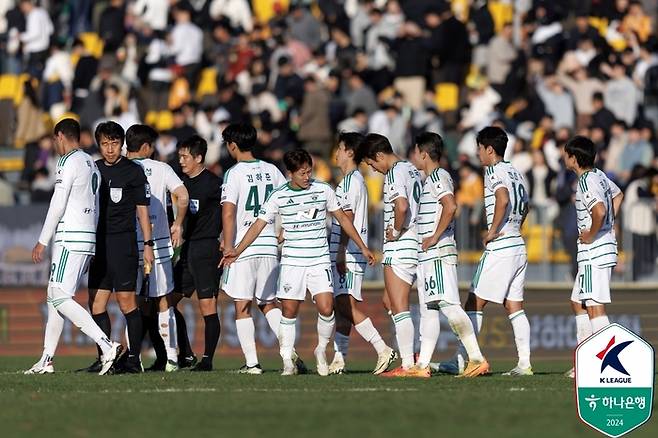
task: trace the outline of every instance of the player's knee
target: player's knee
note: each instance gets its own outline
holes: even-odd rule
[[[319,314],[325,317],[329,317],[333,315],[334,312],[332,302],[327,302],[329,303],[318,303],[317,308]]]
[[[245,301],[242,300],[234,302],[236,315],[236,319],[247,318],[251,316],[251,302],[249,301]]]
[[[65,293],[62,289],[57,287],[49,286],[47,292],[47,296],[50,298],[53,305],[56,308],[67,299],[71,299],[72,298],[69,294]]]
[[[137,308],[136,296],[132,293],[117,293],[117,300],[120,309],[122,313],[126,314],[131,312]]]

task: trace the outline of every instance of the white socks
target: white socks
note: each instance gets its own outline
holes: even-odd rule
[[[402,367],[406,369],[411,368],[414,364],[413,356],[414,332],[413,322],[409,311],[404,311],[392,316],[395,324],[396,336],[398,347],[402,361]]]
[[[177,351],[178,346],[177,337],[177,330],[175,314],[173,307],[170,307],[165,311],[158,313],[158,323],[159,333],[164,343],[167,355],[167,359],[176,362],[178,354]]]
[[[470,318],[460,305],[445,305],[440,307],[440,311],[446,316],[453,331],[458,338],[467,356],[462,353],[463,357],[476,362],[483,362],[484,358],[479,347],[475,333],[475,329]],[[482,322],[482,315],[480,311],[479,321],[480,327]],[[474,317],[477,317],[474,311]]]
[[[47,304],[48,311],[47,315],[47,319],[44,336],[44,349],[42,358],[46,356],[53,358],[63,329],[64,319],[56,309],[50,299],[48,297]]]
[[[610,324],[609,320],[607,315],[597,317],[593,318],[590,320],[591,324],[592,332],[596,332]]]
[[[382,339],[379,333],[374,326],[369,318],[367,318],[360,323],[355,325],[354,327],[361,337],[371,344],[379,355],[386,349],[386,344]],[[337,340],[339,333],[336,333]]]
[[[281,321],[282,316],[282,312],[280,308],[273,308],[265,313],[265,317],[271,329],[279,339],[279,329]]]
[[[104,355],[108,353],[112,347],[112,343],[108,337],[103,332],[94,321],[89,313],[81,306],[70,297],[65,299],[54,299],[53,302],[58,312],[68,319],[86,335],[93,339],[100,347]]]
[[[292,355],[294,347],[296,334],[296,318],[287,318],[282,316],[280,320],[279,336],[280,344],[280,355],[284,361],[292,361]]]
[[[418,359],[418,366],[424,368],[428,366],[431,360],[432,355],[436,347],[440,332],[440,328],[439,311],[431,310],[425,308],[424,312],[421,310],[420,335],[421,340],[420,347],[420,351]],[[420,304],[421,309],[426,305],[424,304]]]
[[[247,367],[252,367],[258,364],[255,337],[255,328],[252,317],[248,318],[236,319],[236,329],[240,344],[245,357]]]
[[[590,321],[589,317],[587,313],[584,313],[575,315],[576,329],[576,333],[577,345],[579,344],[587,338],[593,333],[592,329],[592,325]]]
[[[336,331],[334,339],[334,349],[337,356],[339,355],[343,360],[347,356],[349,345],[349,337],[337,331]]]
[[[466,316],[469,318],[473,331],[473,335],[477,341],[477,337],[481,330],[483,319],[483,311],[465,311]],[[465,346],[462,339],[460,337],[460,342],[457,350],[457,354],[462,356],[464,359],[468,358],[468,351]]]
[[[530,367],[530,327],[529,322],[525,314],[524,310],[520,310],[509,315],[508,317],[512,325],[519,359],[518,362],[518,367],[524,369]]]
[[[329,343],[334,331],[335,325],[335,316],[333,312],[329,316],[325,316],[318,314],[317,324],[318,340],[318,344],[317,348],[320,349],[326,350],[326,348]]]

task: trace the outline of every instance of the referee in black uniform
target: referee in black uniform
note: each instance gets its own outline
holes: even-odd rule
[[[142,371],[140,356],[142,337],[142,320],[136,297],[136,282],[139,263],[136,229],[136,216],[145,239],[143,256],[145,264],[152,264],[154,260],[152,233],[148,211],[150,190],[142,167],[121,155],[121,151],[125,137],[123,128],[115,122],[109,121],[98,125],[94,134],[103,158],[96,162],[101,175],[99,219],[97,229],[97,242],[96,253],[90,266],[89,277],[89,302],[94,320],[109,337],[111,333],[110,319],[106,309],[111,292],[115,292],[118,304],[126,319],[129,345],[127,358],[115,371],[120,372],[138,373]]]
[[[218,238],[221,232],[220,178],[205,168],[204,163],[207,147],[206,141],[201,137],[194,135],[181,143],[178,149],[179,161],[184,174],[183,182],[188,191],[190,200],[183,235],[184,242],[179,261],[174,268],[175,303],[184,297],[189,297],[196,291],[200,309],[205,325],[205,347],[203,357],[191,371],[211,371],[213,358],[220,334],[220,323],[217,312],[217,298],[221,273],[218,267],[221,257]]]

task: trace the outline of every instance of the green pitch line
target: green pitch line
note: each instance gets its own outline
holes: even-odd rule
[[[17,372],[32,365],[36,358],[2,357],[0,361],[0,423],[3,437],[65,436],[76,437],[105,437],[242,436],[263,438],[278,437],[455,437],[491,438],[504,437],[540,438],[547,437],[596,437],[600,436],[578,421],[574,404],[573,381],[562,376],[569,363],[534,363],[535,377],[511,378],[498,375],[468,380],[456,379],[451,376],[438,376],[428,380],[386,379],[368,374],[375,362],[348,362],[348,375],[323,377],[308,375],[283,378],[278,373],[279,362],[270,360],[263,363],[267,373],[261,376],[237,375],[230,372],[241,365],[240,361],[215,358],[215,372],[195,374],[188,372],[117,376],[78,374],[70,371],[90,363],[91,358],[58,358],[55,363],[57,373],[53,375],[25,376]],[[632,434],[634,438],[658,436],[657,421],[653,420]],[[508,370],[514,363],[492,363],[496,373]],[[307,358],[307,365],[312,369],[314,365],[312,358]]]

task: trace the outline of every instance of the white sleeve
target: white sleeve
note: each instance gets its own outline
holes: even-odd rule
[[[621,190],[612,180],[608,179],[608,183],[611,190],[611,194],[612,198],[614,198],[620,194],[621,194]]]
[[[273,194],[269,196],[265,203],[262,205],[258,215],[258,219],[264,220],[269,224],[274,224],[279,211],[279,207],[278,203],[279,199],[279,195],[277,193],[273,193]]]
[[[165,185],[168,191],[172,193],[178,188],[183,185],[184,185],[182,181],[174,171],[169,165],[165,164],[164,169],[165,167]]]
[[[326,196],[326,204],[328,212],[333,212],[341,209],[341,205],[337,198],[335,193],[330,186],[326,185],[322,185],[324,189]]]
[[[499,174],[494,166],[490,166],[486,172],[484,180],[485,187],[487,187],[494,194],[498,189],[503,188],[507,188],[504,182],[504,178]]]
[[[598,184],[592,184],[590,187],[585,180],[584,188],[587,190],[583,190],[583,201],[588,211],[591,211],[594,206],[599,203],[604,203],[605,198],[605,194],[602,190]]]
[[[287,182],[287,180],[283,174],[282,174],[278,168],[274,167],[274,179],[275,187],[279,187]]]
[[[407,192],[407,185],[409,179],[404,171],[399,171],[399,166],[395,166],[397,167],[392,170],[393,173],[392,177],[393,181],[388,186],[388,197],[391,202],[400,197],[407,199],[409,199],[409,195]],[[413,190],[413,187],[410,189]]]
[[[349,190],[343,193],[342,199],[338,199],[341,204],[341,208],[345,211],[354,211],[355,206],[359,204],[358,203],[359,193],[361,189],[361,184],[353,184],[355,185],[350,184]]]
[[[432,196],[439,200],[444,197],[448,195],[454,194],[454,190],[452,182],[450,177],[443,173],[439,173],[436,180],[430,179],[429,189]]]
[[[228,172],[225,174],[224,181],[222,185],[221,199],[220,204],[227,202],[237,205],[238,198],[239,194],[239,190],[237,182],[237,179],[235,174],[236,170],[233,170],[233,172]]]
[[[38,241],[46,247],[54,234],[59,223],[64,213],[75,176],[73,173],[73,165],[69,165],[68,168],[62,166],[58,166],[56,176],[56,180],[53,194],[45,221]]]

